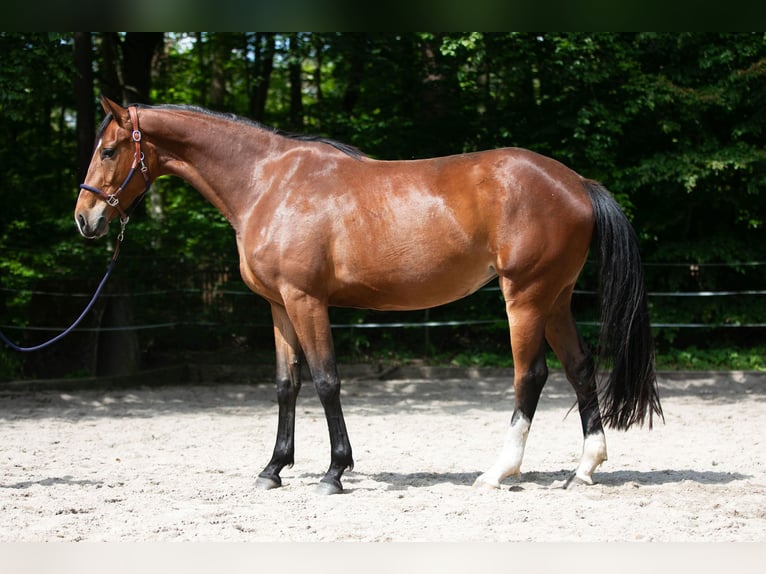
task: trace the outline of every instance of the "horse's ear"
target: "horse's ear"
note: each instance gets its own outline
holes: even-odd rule
[[[103,109],[106,114],[111,114],[118,123],[120,125],[129,125],[129,113],[127,109],[102,94],[100,97],[100,102]]]

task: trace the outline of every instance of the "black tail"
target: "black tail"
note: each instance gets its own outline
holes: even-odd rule
[[[648,415],[650,429],[654,413],[663,418],[656,381],[654,344],[651,332],[643,272],[637,241],[633,228],[615,200],[603,186],[596,182],[585,180],[585,186],[590,196],[595,218],[596,237],[600,248],[601,266],[599,285],[601,312],[601,331],[596,356],[597,372],[611,371],[606,379],[599,382],[602,420],[612,428],[626,429],[636,423],[643,424]]]

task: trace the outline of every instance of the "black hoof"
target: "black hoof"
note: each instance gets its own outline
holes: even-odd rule
[[[262,490],[269,490],[282,487],[281,480],[278,476],[274,478],[268,477],[261,476],[257,477],[255,485],[257,489]]]
[[[316,493],[323,495],[328,495],[339,494],[343,492],[343,489],[340,481],[334,480],[323,480],[319,482],[316,488]]]

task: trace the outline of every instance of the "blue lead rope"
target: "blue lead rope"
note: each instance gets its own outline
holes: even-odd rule
[[[111,274],[117,259],[119,244],[108,266],[105,274],[98,286],[92,298],[80,315],[67,329],[45,342],[34,346],[24,347],[17,345],[11,341],[0,331],[0,338],[7,346],[16,351],[23,352],[32,352],[40,350],[49,346],[55,343],[73,331],[90,311],[101,292]]]

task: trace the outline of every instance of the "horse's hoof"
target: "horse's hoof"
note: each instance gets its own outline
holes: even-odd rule
[[[316,493],[322,495],[328,495],[341,494],[343,491],[342,484],[338,481],[320,481],[316,488]]]
[[[580,487],[585,486],[591,486],[595,484],[591,477],[587,476],[582,476],[572,473],[565,482],[562,489],[567,489]]]
[[[257,477],[255,485],[257,489],[262,490],[270,490],[278,488],[282,486],[280,478],[275,479],[261,476]]]
[[[492,491],[500,489],[500,484],[494,484],[485,480],[482,476],[479,476],[472,485],[474,489],[481,490],[485,490]]]

